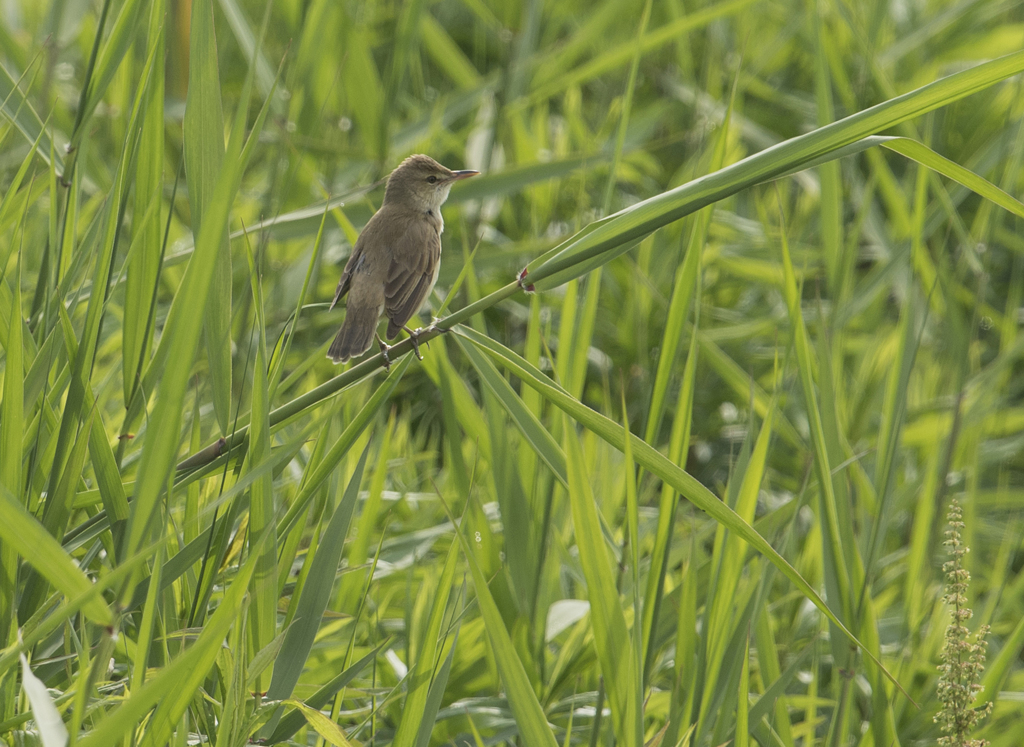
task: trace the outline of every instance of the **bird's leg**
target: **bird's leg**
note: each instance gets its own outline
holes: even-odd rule
[[[422,327],[415,330],[410,329],[407,325],[402,328],[409,334],[410,340],[413,346],[416,357],[422,361],[423,357],[419,348],[419,336],[423,331]],[[429,349],[429,341],[426,342]]]
[[[391,361],[388,354],[391,348],[380,336],[379,334],[375,332],[375,336],[381,351],[384,367],[386,371],[390,371]]]

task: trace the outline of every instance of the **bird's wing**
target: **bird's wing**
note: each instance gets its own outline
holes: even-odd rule
[[[433,225],[426,221],[414,221],[392,249],[392,256],[384,286],[385,312],[389,320],[388,336],[393,337],[392,331],[396,334],[419,310],[436,281],[440,260],[441,248],[440,237]]]
[[[338,302],[349,290],[352,276],[363,255],[363,246],[364,242],[357,240],[337,286],[335,294],[331,304],[329,310],[333,308]]]
[[[375,257],[367,254],[367,247],[374,246],[386,245],[390,242],[388,237],[393,229],[390,214],[385,206],[378,210],[370,219],[364,227],[355,244],[337,286],[329,311],[350,291],[354,275],[358,273],[365,273],[374,265]]]

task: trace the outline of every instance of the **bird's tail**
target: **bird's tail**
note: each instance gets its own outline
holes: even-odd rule
[[[370,308],[362,308],[349,304],[344,322],[328,351],[327,357],[336,363],[344,362],[365,352],[371,346],[379,319],[378,309]]]

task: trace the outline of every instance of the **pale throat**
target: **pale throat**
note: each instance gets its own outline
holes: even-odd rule
[[[451,187],[451,183],[448,183],[424,193],[417,194],[418,209],[426,215],[430,221],[436,225],[439,233],[443,232],[444,223],[441,211],[441,206],[447,198]]]

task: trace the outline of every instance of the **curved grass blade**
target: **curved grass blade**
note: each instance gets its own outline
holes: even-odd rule
[[[133,243],[140,244],[127,260],[122,334],[123,342],[123,390],[126,403],[131,400],[144,356],[148,355],[152,340],[152,318],[155,313],[154,288],[158,279],[164,247],[161,234],[160,210],[156,208],[154,218],[137,227],[133,226]],[[151,208],[151,202],[161,205],[164,152],[164,117],[165,75],[160,72],[150,75],[144,83],[145,91],[144,114],[136,164],[134,208],[134,215],[146,215]],[[164,59],[165,41],[163,20],[165,11],[163,0],[154,0],[150,12],[147,46],[155,51],[157,59]]]
[[[874,659],[874,655],[846,628],[810,585],[758,532],[694,478],[636,436],[630,436],[636,462],[671,485],[698,508],[745,540],[772,563],[855,645],[862,649],[868,657]],[[510,349],[470,329],[461,327],[454,331],[481,347],[498,362],[575,420],[621,451],[624,443],[624,435],[619,425],[574,399],[560,387]],[[898,681],[875,659],[875,663],[902,692],[909,697]]]
[[[617,256],[626,247],[660,227],[746,188],[822,162],[821,158],[838,157],[837,151],[864,138],[957,100],[1024,71],[1024,50],[991,61],[952,75],[808,133],[785,141],[724,168],[629,207],[611,216],[592,230],[572,237],[528,266],[531,281],[539,290],[555,287],[596,267]]]
[[[414,747],[429,747],[430,738],[440,705],[444,696],[457,644],[461,621],[456,625],[453,635],[453,640],[449,651],[430,686],[426,701],[424,705]]]
[[[272,474],[266,474],[254,482],[250,490],[249,539],[262,536],[266,530],[270,535],[260,551],[261,557],[254,575],[250,611],[250,632],[254,648],[258,651],[269,645],[277,635],[277,608],[278,604],[276,515],[274,508],[274,488]],[[255,314],[256,355],[253,375],[251,401],[250,434],[248,441],[248,463],[258,465],[271,454],[271,442],[269,416],[270,402],[266,337],[266,325],[260,272],[246,242]],[[263,692],[269,684],[270,675],[264,675],[256,689]]]
[[[521,399],[488,359],[480,354],[475,346],[466,344],[456,337],[456,341],[478,373],[482,381],[495,396],[525,438],[563,486],[568,484],[565,457],[555,440],[537,418],[526,406]]]
[[[0,111],[10,120],[12,124],[32,145],[34,152],[42,158],[45,163],[54,165],[61,174],[64,169],[64,164],[61,156],[62,148],[55,146],[53,138],[25,95],[21,91],[19,84],[0,61]]]
[[[1006,192],[974,172],[940,155],[922,143],[908,138],[886,138],[879,145],[911,159],[932,170],[955,181],[1017,216],[1024,218],[1024,205]]]

